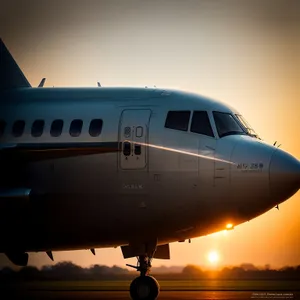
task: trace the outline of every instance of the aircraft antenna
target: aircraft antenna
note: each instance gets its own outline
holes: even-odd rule
[[[43,78],[38,86],[38,88],[39,88],[43,87],[46,80],[46,78]]]

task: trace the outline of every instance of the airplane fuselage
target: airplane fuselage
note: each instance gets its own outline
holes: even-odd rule
[[[231,114],[235,119],[238,112],[225,105],[198,95],[168,90],[140,88],[93,88],[89,89],[26,88],[0,92],[0,120],[5,125],[0,139],[1,189],[1,236],[0,253],[16,248],[25,251],[65,250],[126,245],[132,242],[157,237],[159,245],[204,235],[225,229],[227,224],[237,225],[255,217],[290,197],[299,187],[298,181],[279,191],[270,173],[275,156],[285,155],[282,151],[245,132],[240,134],[230,134],[220,137],[213,112]],[[212,131],[209,135],[191,131],[194,112],[207,112]],[[180,112],[187,117],[187,128],[174,129],[167,125],[168,112]],[[11,196],[4,196],[9,192]]]

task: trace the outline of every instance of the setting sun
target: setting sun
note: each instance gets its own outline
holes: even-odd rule
[[[210,263],[215,264],[219,261],[219,254],[215,251],[211,251],[208,255],[208,259]]]

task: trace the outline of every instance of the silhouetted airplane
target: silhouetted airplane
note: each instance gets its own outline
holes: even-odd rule
[[[0,45],[0,165],[1,169],[0,191],[1,231],[0,250],[16,265],[27,265],[28,252],[45,251],[52,260],[52,251],[90,249],[95,254],[95,248],[121,246],[124,258],[137,256],[138,262],[136,268],[141,274],[131,283],[130,292],[133,299],[155,299],[159,292],[159,285],[153,277],[148,276],[153,258],[170,259],[169,243],[194,238],[233,227],[258,216],[292,196],[300,188],[300,164],[298,160],[284,151],[262,141],[238,111],[223,104],[195,94],[155,88],[32,88],[1,40]]]

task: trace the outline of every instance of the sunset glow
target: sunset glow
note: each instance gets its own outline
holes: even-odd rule
[[[276,141],[280,148],[300,159],[300,91],[299,87],[300,79],[300,21],[297,1],[207,1],[89,1],[87,6],[86,1],[45,1],[42,6],[38,0],[30,0],[18,10],[15,1],[3,0],[0,4],[0,35],[32,86],[37,87],[43,76],[48,78],[44,87],[96,87],[98,79],[103,87],[142,87],[155,85],[159,88],[168,88],[191,92],[218,100],[237,109],[248,121],[264,142],[272,145]],[[279,205],[279,210],[274,208],[256,218],[239,225],[235,224],[234,216],[229,215],[214,227],[224,231],[192,239],[192,243],[171,243],[171,260],[153,259],[153,266],[183,266],[187,264],[207,264],[211,267],[249,263],[259,266],[269,264],[274,267],[294,266],[300,264],[300,190],[294,196]],[[29,264],[38,267],[63,261],[70,261],[84,267],[96,264],[125,266],[126,262],[136,265],[136,258],[124,260],[120,247],[97,249],[96,257],[88,250],[57,252],[53,263],[44,252],[30,253]],[[212,163],[234,163],[215,156],[211,151],[191,153],[188,147],[203,146],[196,138],[192,144],[186,144],[186,149],[167,148],[154,140],[147,146],[170,153],[185,154],[189,159],[201,157]],[[243,204],[245,192],[238,188],[229,192],[239,196],[239,204]],[[183,178],[189,192],[194,188],[193,183],[189,184],[188,178]],[[199,210],[206,205],[202,198],[198,198]],[[149,133],[162,127],[150,127]],[[2,253],[3,262],[7,264],[7,259]],[[254,192],[257,187],[249,181]],[[101,210],[95,216],[101,219]],[[165,194],[157,200],[163,202]],[[221,202],[220,194],[214,196]],[[222,185],[222,179],[217,179],[218,184]],[[153,114],[154,125],[157,116]],[[149,168],[154,173],[158,170]],[[183,216],[186,209],[183,205]]]

